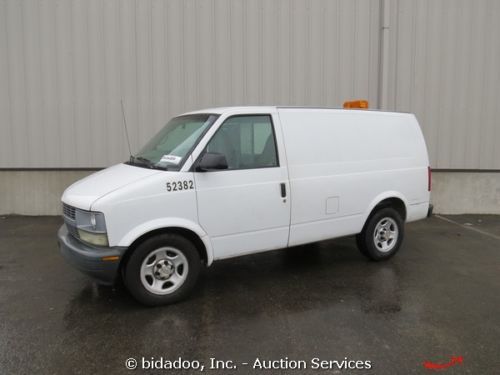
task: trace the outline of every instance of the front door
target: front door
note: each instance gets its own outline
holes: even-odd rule
[[[275,129],[271,115],[238,115],[227,118],[220,126],[205,148],[204,152],[214,152],[224,154],[228,164],[228,169],[219,171],[195,172],[195,178],[199,220],[200,224],[211,238],[215,260],[255,252],[286,247],[288,242],[290,219],[290,206],[288,176],[283,153],[279,153],[276,134],[279,129]]]

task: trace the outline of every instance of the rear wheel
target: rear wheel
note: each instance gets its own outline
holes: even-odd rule
[[[162,234],[146,240],[136,248],[130,257],[125,267],[125,284],[131,293],[136,299],[144,304],[152,306],[169,304],[180,300],[186,297],[196,284],[201,268],[201,261],[198,251],[191,241],[177,234]]]
[[[398,211],[390,207],[386,207],[380,209],[370,216],[361,233],[356,236],[357,245],[362,254],[375,261],[388,259],[394,255],[399,249],[403,240],[404,234],[404,223]]]

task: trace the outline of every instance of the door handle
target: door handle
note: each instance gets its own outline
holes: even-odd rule
[[[284,198],[286,197],[286,185],[285,183],[281,183],[280,185],[281,191],[281,197]]]

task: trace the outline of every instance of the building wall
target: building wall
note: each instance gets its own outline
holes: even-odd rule
[[[434,210],[436,213],[449,214],[462,214],[466,213],[477,214],[500,214],[500,173],[482,172],[435,172],[433,175],[433,185],[431,199],[434,205]]]
[[[173,116],[182,112],[213,106],[265,104],[339,106],[346,98],[361,97],[377,102],[379,6],[377,1],[358,0],[338,1],[323,0],[311,1],[226,0],[208,1],[178,0],[172,1],[136,0],[48,0],[38,1],[2,0],[0,4],[0,119],[3,135],[0,140],[0,168],[74,168],[103,167],[124,160],[128,153],[123,127],[120,99],[124,104],[133,153]]]
[[[58,212],[58,200],[64,186],[88,172],[77,169],[104,167],[127,159],[128,151],[124,134],[120,100],[124,104],[133,153],[172,116],[190,110],[213,106],[255,104],[300,105],[339,107],[345,99],[367,98],[371,107],[416,113],[425,135],[433,168],[482,171],[471,175],[460,173],[436,175],[435,205],[441,212],[470,210],[497,213],[500,192],[494,187],[500,172],[500,103],[497,92],[500,82],[500,22],[500,2],[492,0],[254,0],[0,0],[0,170],[0,213],[48,214]],[[477,206],[464,204],[470,200],[455,200],[440,194],[478,193],[490,203]],[[466,190],[473,180],[475,190]]]
[[[5,170],[0,172],[0,215],[12,214],[29,215],[60,215],[62,208],[60,200],[64,189],[81,178],[85,177],[93,172],[89,170],[84,171],[80,170],[60,171],[62,170],[26,171]]]
[[[446,169],[500,169],[500,98],[499,94],[500,82],[500,1],[494,0],[399,0],[392,2],[390,49],[392,53],[389,63],[390,69],[387,108],[415,113],[420,121],[427,143],[433,168]]]

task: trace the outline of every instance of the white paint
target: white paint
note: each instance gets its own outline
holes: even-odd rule
[[[79,208],[104,213],[110,246],[128,246],[142,235],[156,229],[178,227],[190,230],[200,237],[209,251],[208,260],[219,259],[359,233],[372,209],[385,198],[400,198],[407,209],[407,222],[426,217],[430,194],[427,190],[427,172],[428,160],[424,139],[414,115],[369,111],[286,108],[274,107],[235,107],[209,109],[201,111],[221,115],[205,135],[179,172],[155,170],[121,164],[96,173],[70,186],[63,194],[62,201]],[[272,116],[280,165],[276,167],[208,172],[191,172],[191,167],[212,137],[228,117],[236,114],[268,114]],[[192,180],[195,188],[167,191],[166,184],[180,181],[186,187]],[[286,184],[286,197],[281,196],[280,184]]]
[[[339,197],[328,197],[326,201],[326,214],[328,215],[337,213],[339,209]]]
[[[90,210],[93,203],[98,199],[122,187],[139,180],[143,181],[150,176],[160,173],[158,170],[133,167],[125,164],[119,164],[95,173],[72,184],[65,192],[62,197],[62,201],[70,205],[86,210]]]
[[[310,110],[287,108],[279,110],[285,141],[292,195],[290,245],[360,232],[372,208],[383,199],[397,197],[405,202],[409,214],[414,203],[428,205],[427,176],[428,159],[424,139],[414,115],[371,111],[314,109]],[[339,197],[339,210],[334,214],[325,214],[325,198],[331,196]],[[422,216],[417,213],[408,215],[409,220],[425,217],[426,211]]]

